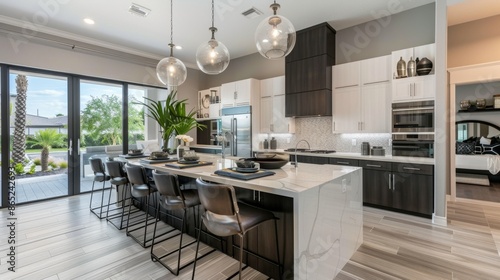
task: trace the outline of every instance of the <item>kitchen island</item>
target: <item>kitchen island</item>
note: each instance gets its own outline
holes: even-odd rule
[[[161,171],[166,171],[190,178],[201,178],[208,181],[231,185],[239,189],[256,193],[260,201],[260,193],[276,195],[293,201],[293,232],[285,232],[287,239],[293,238],[293,265],[284,264],[284,279],[333,279],[363,242],[362,175],[361,168],[330,165],[301,164],[296,168],[289,163],[280,169],[274,169],[274,175],[246,181],[215,175],[215,170],[234,167],[234,159],[227,158],[222,160],[221,156],[200,154],[200,160],[213,162],[212,165],[181,169],[167,167],[163,164],[143,164],[145,167]]]

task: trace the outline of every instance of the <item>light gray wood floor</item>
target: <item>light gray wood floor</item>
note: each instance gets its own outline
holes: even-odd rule
[[[500,207],[475,205],[466,203],[449,203],[448,209],[449,223],[447,227],[433,225],[430,220],[366,207],[364,213],[364,243],[335,279],[500,279]],[[0,227],[0,279],[190,279],[192,266],[187,266],[177,278],[159,264],[151,261],[149,249],[142,248],[129,237],[104,220],[97,219],[88,209],[89,194],[18,206],[16,210],[16,273],[9,272],[7,263],[9,250],[8,238],[10,231],[6,225],[9,214],[8,209],[1,209],[0,216],[5,225]],[[237,269],[237,261],[216,251],[199,262],[196,279],[224,279]],[[247,268],[244,279],[267,279],[263,275]],[[185,258],[192,256],[194,250],[192,246],[185,251]]]

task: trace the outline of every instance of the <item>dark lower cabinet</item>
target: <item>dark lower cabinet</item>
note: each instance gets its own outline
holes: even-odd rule
[[[329,158],[329,164],[340,165],[354,166],[358,166],[359,164],[359,160],[355,159],[337,158]]]
[[[424,165],[404,163],[397,163],[370,161],[365,161],[359,161],[359,166],[363,168],[363,201],[365,205],[397,210],[408,213],[415,214],[427,217],[431,217],[433,212],[434,198],[434,186],[433,165]]]
[[[279,257],[284,269],[283,272],[283,279],[293,279],[293,199],[273,194],[239,188],[235,188],[239,201],[261,208],[272,211],[278,219],[278,231]],[[244,248],[268,260],[276,262],[278,259],[276,250],[274,222],[269,221],[248,232],[245,238]],[[274,279],[280,279],[278,267],[267,261],[250,254],[244,254],[244,262]],[[238,249],[234,249],[232,253],[236,259],[239,255]],[[235,244],[239,246],[239,241],[235,237]]]
[[[301,154],[297,155],[297,160],[300,164],[300,162],[304,163],[321,164],[328,164],[329,162],[329,158],[327,157],[316,157],[314,156],[300,155]],[[290,154],[290,162],[295,162],[295,155]]]

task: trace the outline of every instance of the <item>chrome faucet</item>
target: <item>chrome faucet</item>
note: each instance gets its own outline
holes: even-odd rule
[[[295,160],[294,165],[296,169],[298,167],[297,152],[297,148],[300,143],[303,142],[307,143],[309,151],[310,149],[310,145],[308,141],[303,139],[303,140],[298,141],[295,147]]]
[[[221,158],[224,159],[225,159],[225,144],[227,140],[227,139],[223,133],[220,133],[220,135],[216,136],[218,143],[221,143]]]

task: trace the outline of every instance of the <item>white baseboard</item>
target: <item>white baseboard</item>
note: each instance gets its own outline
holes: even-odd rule
[[[443,226],[447,226],[447,218],[442,216],[437,216],[434,214],[433,213],[432,219],[432,223],[434,224]]]

